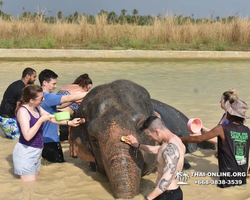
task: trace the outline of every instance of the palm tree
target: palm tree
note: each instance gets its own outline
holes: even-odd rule
[[[134,22],[138,23],[137,22],[138,10],[137,9],[133,9],[132,12],[134,20]]]
[[[0,4],[1,8],[0,11],[0,15],[1,17],[3,13],[2,10],[3,2],[1,1],[0,0]]]
[[[4,5],[3,1],[0,1],[0,4],[2,10],[3,3]]]
[[[116,13],[112,11],[112,12],[109,13],[107,19],[109,24],[115,23],[117,19],[117,17]]]
[[[79,13],[76,11],[73,16],[74,16],[74,20],[77,20],[79,16]]]
[[[108,12],[102,9],[98,14],[99,15],[108,15]]]
[[[186,173],[184,171],[183,176],[183,178],[186,182],[188,179],[189,178],[191,177]]]
[[[179,181],[183,175],[183,172],[181,171],[177,171],[176,175],[175,173],[175,179],[176,177]]]
[[[122,9],[121,11],[121,15],[125,16],[127,11],[126,9]]]
[[[59,11],[57,15],[58,17],[58,19],[62,19],[63,14],[62,11]]]
[[[133,9],[132,12],[133,15],[136,16],[138,15],[138,10],[137,9]]]

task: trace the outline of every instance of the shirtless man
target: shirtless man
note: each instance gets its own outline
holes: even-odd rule
[[[140,148],[140,149],[152,154],[156,154],[157,158],[158,176],[156,182],[156,187],[149,195],[145,197],[145,200],[158,200],[162,199],[181,200],[183,199],[182,189],[177,185],[178,179],[175,178],[175,174],[183,169],[185,149],[185,147],[180,138],[167,129],[161,119],[155,116],[152,116],[143,122],[142,128],[149,139],[161,144],[161,146],[155,146],[145,145],[138,143],[137,139],[132,135],[127,136],[125,142],[129,144],[134,147]]]

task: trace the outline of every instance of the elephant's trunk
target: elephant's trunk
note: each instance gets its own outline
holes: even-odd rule
[[[104,160],[105,170],[110,181],[113,192],[113,196],[116,198],[131,199],[136,195],[139,194],[139,189],[141,176],[142,172],[143,160],[140,151],[136,148],[131,147],[126,144],[118,146],[114,144],[112,149],[116,149],[116,151],[111,150],[105,155],[109,156]],[[118,155],[117,148],[120,150]]]
[[[144,160],[142,154],[138,148],[131,147],[131,146],[121,141],[121,135],[128,135],[133,134],[133,132],[123,129],[115,123],[113,123],[109,130],[105,133],[100,141],[100,145],[102,150],[101,154],[102,160],[103,166],[104,164],[105,171],[110,181],[114,197],[117,198],[128,199],[132,199],[135,195],[139,194],[139,189],[143,166],[144,166]]]
[[[115,198],[118,198],[131,199],[136,195],[139,193],[139,189],[141,176],[141,171],[133,160],[127,156],[123,155],[118,155],[120,156],[115,157],[109,161],[112,163],[112,164],[109,170],[109,172],[108,176],[113,190],[113,194]]]

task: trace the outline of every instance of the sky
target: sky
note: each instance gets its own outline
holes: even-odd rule
[[[240,12],[240,17],[249,17],[250,9],[250,0],[122,0],[124,1],[118,0],[0,0],[3,2],[2,11],[8,14],[12,14],[12,16],[16,17],[22,13],[24,8],[25,11],[29,11],[33,13],[39,10],[40,11],[45,9],[46,11],[50,10],[51,12],[49,16],[57,16],[58,11],[62,11],[64,17],[74,13],[76,10],[80,14],[85,12],[89,15],[91,14],[96,16],[98,12],[102,9],[109,12],[114,11],[118,15],[120,15],[122,9],[126,9],[128,14],[132,15],[132,10],[137,9],[139,15],[147,15],[156,16],[159,14],[165,15],[170,13],[175,14],[186,16],[191,15],[195,18],[206,18],[210,17],[214,18],[217,16],[224,17],[233,16]]]

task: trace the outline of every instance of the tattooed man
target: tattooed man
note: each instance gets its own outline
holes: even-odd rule
[[[180,138],[167,129],[161,119],[155,116],[152,116],[145,120],[141,126],[148,138],[162,145],[154,146],[140,144],[134,136],[130,135],[127,137],[125,142],[129,144],[134,147],[137,147],[149,153],[157,155],[157,159],[158,175],[156,182],[156,187],[149,195],[145,197],[145,200],[171,200],[182,200],[183,196],[181,188],[177,185],[178,179],[175,178],[175,174],[183,169],[185,149],[185,147]]]

